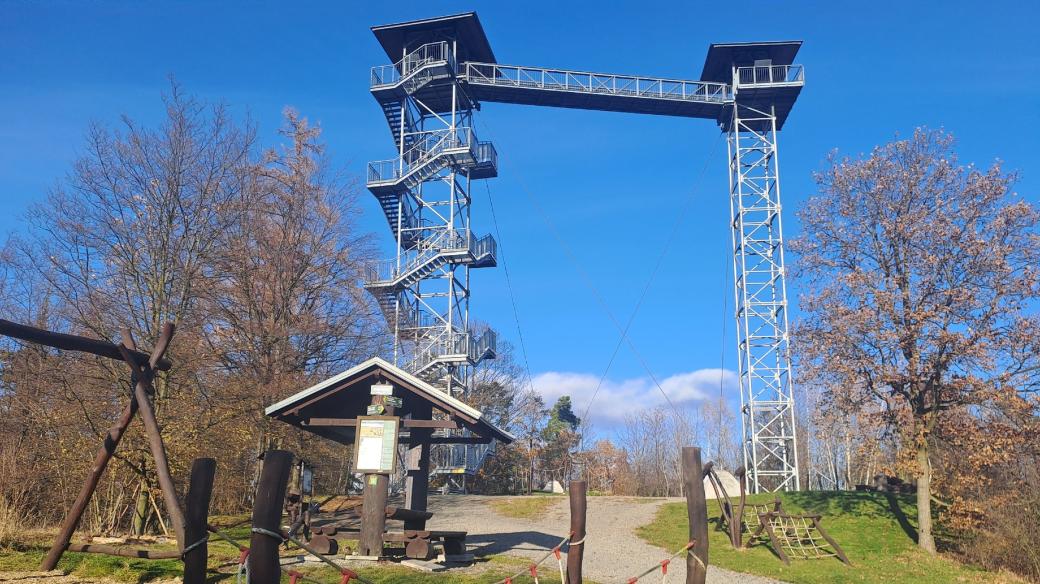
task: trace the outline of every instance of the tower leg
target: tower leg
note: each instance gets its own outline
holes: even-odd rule
[[[799,483],[790,356],[775,115],[737,104],[733,108],[728,134],[730,191],[741,409],[743,454],[749,488],[754,492],[800,489]]]

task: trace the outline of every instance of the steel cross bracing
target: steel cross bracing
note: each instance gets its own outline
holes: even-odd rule
[[[752,491],[799,490],[799,481],[788,329],[787,307],[775,117],[772,113],[735,103],[728,135],[729,173],[738,351],[744,461]]]
[[[367,183],[383,209],[397,244],[396,257],[370,266],[368,288],[374,294],[395,332],[395,362],[451,392],[465,392],[469,367],[495,354],[495,339],[490,330],[478,337],[469,329],[469,269],[495,265],[495,241],[489,236],[479,237],[470,230],[470,181],[497,176],[497,154],[491,144],[477,140],[472,127],[473,111],[484,101],[714,119],[728,136],[730,189],[744,456],[749,486],[754,492],[797,489],[799,483],[789,347],[776,132],[782,127],[804,82],[803,68],[792,61],[801,43],[797,41],[711,45],[700,81],[608,74],[497,64],[474,13],[378,27],[376,34],[388,55],[401,51],[399,62],[371,69],[371,88],[390,126],[397,157],[369,164]],[[467,446],[440,452],[439,473],[471,473],[488,453]]]
[[[395,257],[368,265],[366,287],[375,297],[394,333],[394,363],[453,395],[466,393],[470,367],[496,354],[496,334],[488,328],[479,334],[470,327],[470,269],[496,266],[496,243],[491,235],[476,235],[471,228],[471,180],[496,176],[498,159],[491,143],[478,141],[472,127],[473,101],[459,88],[452,41],[429,42],[405,53],[395,65],[372,68],[371,89],[387,120],[397,155],[391,159],[368,163],[366,185],[380,203],[395,239]],[[435,473],[472,474],[489,452],[489,445],[462,445],[436,447],[431,454]]]

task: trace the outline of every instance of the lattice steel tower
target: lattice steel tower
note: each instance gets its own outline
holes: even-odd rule
[[[484,101],[713,119],[728,136],[731,215],[744,459],[752,491],[799,489],[789,344],[776,132],[782,128],[804,83],[802,66],[792,64],[801,42],[711,44],[699,81],[582,72],[498,64],[475,12],[372,28],[393,64],[372,68],[371,88],[389,124],[398,157],[369,164],[367,184],[383,208],[397,243],[396,257],[372,267],[368,284],[395,332],[395,361],[452,393],[466,388],[468,368],[495,354],[495,339],[490,330],[478,338],[469,327],[469,269],[495,265],[495,241],[489,236],[475,237],[470,228],[470,182],[497,175],[497,155],[490,143],[477,141],[472,128],[473,111]]]

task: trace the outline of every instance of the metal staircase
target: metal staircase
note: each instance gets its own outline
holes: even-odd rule
[[[492,330],[474,331],[469,324],[470,269],[497,266],[497,244],[491,235],[475,236],[470,226],[470,181],[497,176],[497,152],[491,143],[478,140],[472,128],[472,110],[476,107],[459,82],[453,42],[439,40],[407,46],[402,58],[393,64],[372,68],[370,88],[386,119],[396,152],[393,158],[371,162],[367,166],[366,187],[378,199],[396,243],[395,257],[371,263],[366,269],[366,289],[375,297],[394,334],[394,363],[451,394],[464,396],[468,389],[469,368],[496,355],[496,335]],[[433,450],[434,474],[472,475],[491,451],[487,444],[442,445]]]

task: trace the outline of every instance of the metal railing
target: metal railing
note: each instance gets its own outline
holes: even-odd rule
[[[728,102],[733,98],[728,84],[720,83],[606,74],[481,63],[467,62],[464,66],[462,78],[471,84],[499,86],[505,86],[619,96],[706,102]]]
[[[487,329],[480,338],[470,342],[468,355],[470,359],[475,361],[481,359],[487,352],[495,353],[497,349],[497,333],[491,329]]]
[[[473,149],[475,143],[472,128],[466,127],[419,132],[413,134],[415,141],[409,149],[405,151],[404,155],[393,159],[370,162],[368,166],[367,184],[395,181],[400,179],[430,161],[437,155],[444,151],[465,148]]]
[[[490,165],[497,168],[497,151],[491,142],[486,141],[484,142],[478,142],[476,149],[476,161],[478,165]]]
[[[787,65],[752,66],[736,68],[735,79],[737,87],[743,87],[763,85],[804,85],[804,70],[803,65],[793,64]]]
[[[435,42],[426,44],[409,53],[396,63],[389,65],[376,66],[371,68],[370,87],[376,87],[397,84],[414,72],[431,63],[446,63],[453,72],[456,66],[454,55],[451,51],[449,43],[445,42]]]
[[[495,257],[497,250],[497,243],[491,234],[475,239],[469,230],[442,230],[431,238],[421,241],[416,250],[399,265],[396,258],[375,261],[368,264],[365,269],[367,280],[370,284],[377,283],[392,282],[419,269],[435,260],[442,254],[449,253],[467,252],[474,261],[489,257]]]

